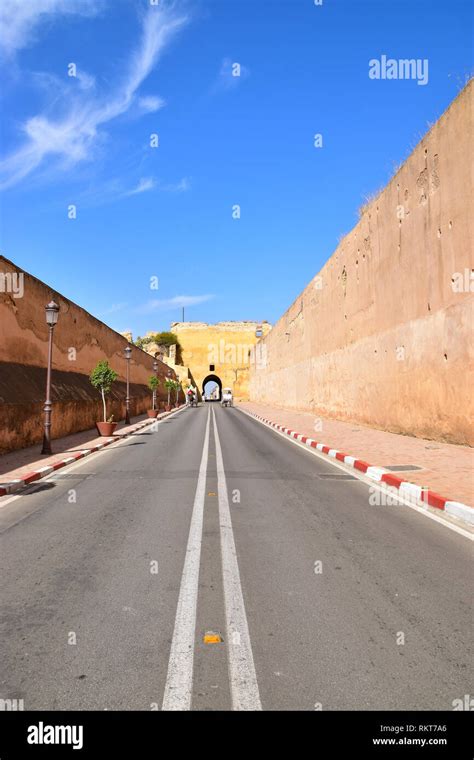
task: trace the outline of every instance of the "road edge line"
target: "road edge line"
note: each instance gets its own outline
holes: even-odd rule
[[[462,526],[444,517],[445,512],[449,517],[453,516],[460,522],[464,522],[467,527],[472,528],[471,523],[463,520],[455,512],[455,505],[452,512],[437,508],[435,513],[434,508],[424,502],[417,504],[413,497],[409,500],[400,492],[396,494],[391,491],[387,491],[387,487],[393,487],[388,479],[378,481],[366,476],[365,471],[354,463],[362,463],[362,461],[341,453],[341,457],[331,457],[324,453],[323,448],[331,449],[304,436],[304,443],[296,438],[300,434],[290,435],[294,432],[254,414],[236,405],[237,410],[281,436],[285,440],[297,446],[337,468],[350,473],[354,477],[367,485],[377,489],[395,499],[401,504],[412,509],[470,540],[474,542],[474,534]],[[459,504],[455,502],[449,502],[450,506]],[[363,464],[370,467],[365,461]]]

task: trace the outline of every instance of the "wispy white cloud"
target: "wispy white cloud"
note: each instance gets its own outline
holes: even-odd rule
[[[183,193],[190,189],[191,185],[190,180],[185,177],[176,182],[167,184],[160,180],[152,176],[142,177],[131,187],[128,187],[124,181],[118,177],[112,178],[100,184],[94,182],[89,189],[81,193],[78,198],[79,202],[82,207],[94,207],[106,205],[129,197],[152,191],[168,193]]]
[[[11,56],[17,51],[27,46],[34,41],[37,30],[43,21],[63,15],[75,15],[88,16],[95,15],[103,6],[103,0],[1,0],[0,7],[0,48],[4,55]]]
[[[246,79],[250,74],[249,69],[240,63],[227,58],[225,58],[222,62],[218,76],[211,90],[213,94],[236,89],[242,81]]]
[[[79,162],[91,157],[94,148],[102,135],[101,128],[107,123],[130,110],[137,101],[137,90],[153,69],[166,46],[187,21],[186,17],[167,9],[153,6],[144,17],[141,42],[130,60],[127,73],[120,85],[108,98],[102,94],[87,98],[85,93],[71,98],[71,104],[68,112],[55,120],[44,114],[38,114],[28,119],[21,128],[26,139],[23,145],[0,162],[0,188],[10,187],[24,179],[47,159],[55,158],[61,169],[69,169]],[[144,103],[156,109],[161,106],[158,98],[146,99]]]
[[[187,295],[180,295],[167,299],[154,299],[136,308],[136,313],[149,313],[176,308],[188,307],[201,304],[213,299],[215,296],[211,294],[204,295],[197,295],[193,296]]]
[[[96,84],[95,77],[82,70],[77,70],[76,79],[78,80],[79,86],[82,90],[86,91],[94,88]]]
[[[165,104],[164,100],[158,96],[144,96],[137,99],[137,107],[141,113],[152,113],[157,111],[162,108]]]
[[[123,196],[130,196],[140,194],[144,192],[150,191],[156,187],[156,183],[152,176],[147,178],[141,178],[137,186],[130,190],[125,192]]]
[[[126,196],[134,195],[155,189],[161,192],[167,192],[174,193],[185,192],[190,189],[190,180],[186,177],[183,178],[178,182],[166,184],[156,180],[152,177],[148,177],[144,178],[141,178],[137,186],[123,194]]]

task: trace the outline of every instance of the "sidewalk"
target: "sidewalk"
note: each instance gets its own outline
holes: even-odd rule
[[[330,447],[367,462],[377,467],[385,468],[398,467],[394,474],[420,486],[426,487],[453,501],[457,501],[470,506],[474,506],[474,449],[467,447],[416,438],[365,427],[359,424],[318,417],[310,413],[284,409],[253,402],[240,402],[239,406],[250,412],[309,437]],[[422,469],[413,470],[397,469],[409,465],[416,466]]]
[[[51,456],[41,455],[42,443],[24,449],[16,450],[0,456],[0,497],[13,492],[27,484],[46,476],[51,472],[84,457],[136,432],[142,428],[155,422],[146,415],[133,417],[130,425],[126,426],[121,423],[112,437],[99,437],[95,428],[66,436],[52,441],[53,454]],[[171,412],[164,412],[159,414],[157,419],[161,420],[176,411],[174,408]]]

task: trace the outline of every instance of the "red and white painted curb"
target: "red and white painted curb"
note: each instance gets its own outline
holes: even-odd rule
[[[23,475],[21,477],[0,485],[0,497],[10,494],[37,480],[46,477],[53,472],[61,468],[71,464],[91,454],[99,451],[109,445],[132,435],[139,430],[174,413],[178,410],[174,409],[169,412],[162,413],[158,418],[150,418],[140,423],[136,423],[132,430],[124,433],[120,433],[89,449],[81,450],[64,459],[54,462],[50,465],[45,467],[39,468]],[[178,409],[184,408],[182,404]]]
[[[474,524],[474,509],[467,505],[444,497],[425,487],[417,485],[398,477],[385,468],[373,466],[363,460],[353,457],[276,423],[252,412],[245,410],[250,415],[270,426],[302,443],[363,473],[368,477],[377,482],[383,483],[387,486],[397,489],[400,496],[409,500],[441,510],[452,516],[470,524]]]

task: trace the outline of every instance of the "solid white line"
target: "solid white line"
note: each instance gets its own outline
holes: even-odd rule
[[[196,617],[204,508],[206,479],[208,460],[210,417],[210,408],[209,408],[200,467],[182,576],[170,654],[162,708],[165,711],[191,710]]]
[[[218,482],[218,494],[223,580],[231,694],[233,710],[246,711],[262,709],[259,693],[245,608],[244,603],[232,526],[227,487],[222,454],[214,409],[212,409],[216,451],[216,459]]]
[[[356,469],[344,464],[338,460],[329,459],[323,454],[313,448],[294,440],[289,436],[277,430],[272,431],[292,444],[298,446],[308,453],[349,474],[369,486],[389,495],[391,499],[395,499],[398,503],[408,507],[422,515],[459,534],[471,541],[474,541],[474,534],[431,511],[428,505],[421,507],[404,498],[400,493],[394,493],[393,489],[389,490],[384,484],[364,477],[364,474]],[[244,414],[272,430],[268,424],[259,420],[254,415],[240,407],[235,407],[239,412]],[[352,460],[353,458],[346,457],[344,461]]]

